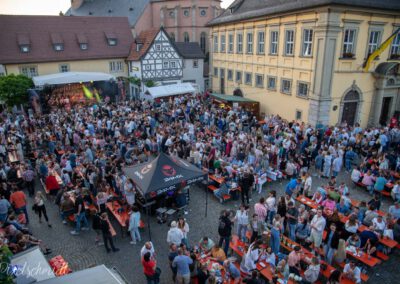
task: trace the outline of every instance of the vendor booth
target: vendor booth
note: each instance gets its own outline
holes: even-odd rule
[[[197,90],[196,89],[193,85],[192,83],[179,83],[177,84],[165,85],[154,87],[147,88],[147,89],[144,95],[144,99],[151,100],[153,100],[172,96],[181,95],[187,94],[192,95],[196,94]]]
[[[228,95],[212,93],[211,97],[215,103],[224,108],[232,109],[240,107],[250,112],[259,119],[260,119],[260,106],[259,102],[246,98],[240,96]]]
[[[160,155],[150,162],[123,168],[123,171],[127,177],[132,179],[135,184],[138,191],[142,196],[146,203],[150,201],[164,201],[166,196],[171,196],[176,193],[176,191],[181,190],[195,183],[208,180],[208,173],[203,171],[186,161],[177,157],[169,156],[162,152]],[[160,208],[166,207],[161,203],[153,202]],[[151,239],[150,222],[148,221],[149,234]],[[207,197],[206,199],[206,206],[207,204]],[[148,213],[148,207],[146,207]]]
[[[123,93],[117,82],[115,77],[109,74],[96,72],[65,72],[41,76],[37,76],[32,78],[35,85],[35,90],[30,90],[30,99],[32,107],[36,113],[46,112],[54,108],[69,110],[76,105],[81,105],[94,104],[103,101],[113,101],[117,95]]]

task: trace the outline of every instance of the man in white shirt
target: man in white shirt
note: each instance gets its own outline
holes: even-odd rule
[[[314,249],[318,252],[320,248],[322,242],[323,232],[325,228],[326,222],[325,218],[322,215],[322,209],[317,209],[317,213],[313,218],[310,225],[311,227],[310,241],[314,244]]]
[[[168,244],[172,244],[172,243],[178,246],[182,243],[182,239],[184,238],[183,232],[178,228],[177,229],[177,225],[176,221],[172,221],[171,223],[171,227],[167,234],[167,240]]]
[[[149,241],[145,243],[141,250],[141,257],[142,257],[148,252],[150,252],[151,256],[151,258],[155,258],[156,255],[154,247],[151,241]]]
[[[357,284],[361,283],[361,273],[360,268],[357,267],[354,260],[350,260],[350,262],[346,264],[343,271],[343,275],[344,277],[353,281]]]
[[[358,183],[361,177],[361,173],[358,167],[356,168],[354,168],[351,174],[351,179],[354,183]]]

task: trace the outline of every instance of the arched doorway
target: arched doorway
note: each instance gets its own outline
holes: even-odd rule
[[[243,91],[242,93],[241,89],[238,88],[234,90],[233,95],[236,96],[243,97]]]
[[[342,108],[341,123],[347,123],[347,125],[354,125],[356,121],[359,107],[360,99],[360,95],[358,91],[353,89],[348,92],[347,93],[344,97],[342,103]]]

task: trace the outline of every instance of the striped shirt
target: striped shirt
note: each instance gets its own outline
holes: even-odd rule
[[[267,210],[264,204],[258,203],[257,202],[254,206],[254,210],[258,217],[258,219],[260,222],[264,222],[267,215]]]

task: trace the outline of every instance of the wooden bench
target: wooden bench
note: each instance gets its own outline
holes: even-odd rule
[[[377,257],[382,260],[385,261],[389,260],[389,256],[385,254],[380,251],[377,251],[376,254]]]
[[[383,190],[381,191],[377,191],[375,192],[379,192],[383,195],[387,197],[391,197],[391,196],[390,192],[386,191],[387,190]]]
[[[218,188],[213,185],[208,185],[208,189],[214,192],[214,191],[218,189]]]

